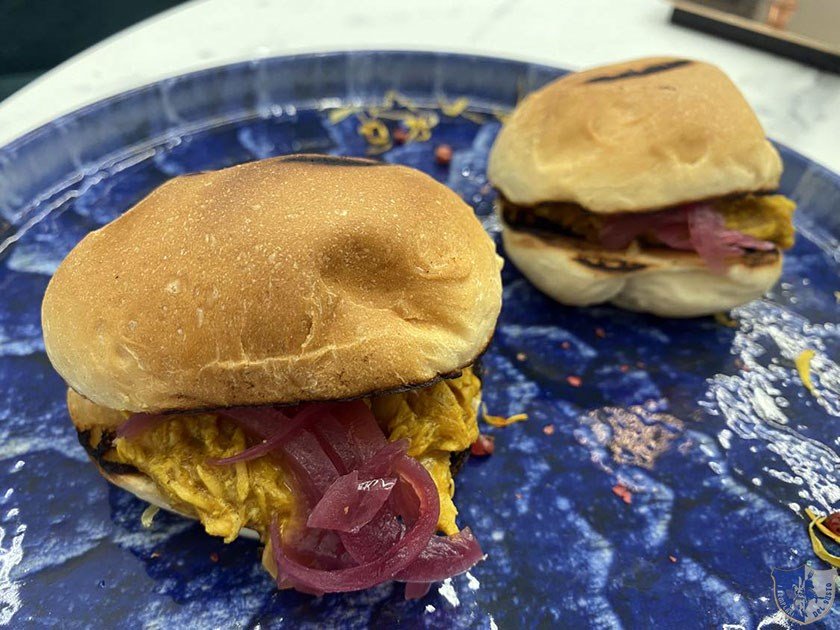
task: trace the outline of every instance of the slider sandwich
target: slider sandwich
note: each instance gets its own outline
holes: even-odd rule
[[[675,58],[650,58],[597,68],[563,77],[523,99],[501,131],[489,156],[489,178],[498,191],[505,251],[516,266],[543,292],[566,305],[587,305],[609,302],[628,309],[673,317],[688,317],[718,312],[758,298],[776,282],[782,270],[782,252],[794,245],[793,201],[775,193],[783,167],[778,152],[766,139],[759,121],[737,88],[721,70],[707,63]]]
[[[491,340],[501,302],[500,257],[471,210],[458,196],[417,170],[367,160],[296,154],[177,178],[161,186],[118,219],[85,237],[60,265],[48,287],[41,310],[45,343],[51,363],[68,384],[67,407],[82,444],[106,479],[154,505],[200,520],[207,532],[231,541],[242,533],[255,532],[265,545],[262,561],[281,586],[316,594],[364,589],[388,581],[406,582],[406,596],[419,597],[435,582],[466,570],[483,556],[474,535],[456,524],[453,476],[478,434],[476,417],[482,387],[473,365]]]

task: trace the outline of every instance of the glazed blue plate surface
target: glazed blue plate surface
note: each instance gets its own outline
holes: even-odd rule
[[[471,525],[488,555],[487,560],[416,602],[403,601],[401,586],[387,585],[364,592],[318,598],[277,590],[260,566],[258,544],[243,539],[226,546],[193,522],[160,513],[149,530],[140,525],[144,503],[104,482],[79,445],[65,409],[65,387],[45,356],[39,317],[41,297],[56,266],[84,235],[110,221],[171,176],[292,152],[362,155],[381,150],[364,138],[358,108],[408,100],[436,114],[430,141],[396,145],[378,157],[422,169],[461,194],[498,242],[498,228],[485,175],[487,155],[503,116],[523,94],[562,74],[561,70],[519,62],[448,54],[359,52],[279,58],[222,67],[146,86],[67,115],[0,149],[0,485],[0,621],[17,626],[98,627],[448,627],[722,627],[778,627],[785,624],[775,604],[770,569],[821,564],[812,551],[801,509],[840,509],[840,331],[838,325],[840,290],[840,178],[785,147],[782,192],[797,200],[798,243],[786,257],[782,280],[767,297],[734,310],[730,324],[711,318],[671,321],[606,307],[575,309],[554,304],[528,284],[511,263],[504,266],[504,306],[494,341],[484,359],[484,398],[492,414],[528,413],[528,420],[503,429],[482,428],[496,437],[496,454],[471,460],[459,474],[456,497],[462,526]],[[805,387],[793,360],[810,349],[813,393]],[[434,148],[441,143],[453,147],[451,164],[437,164]],[[840,628],[840,603],[822,623]]]

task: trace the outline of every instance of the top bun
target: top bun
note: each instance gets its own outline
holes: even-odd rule
[[[455,193],[416,170],[367,160],[295,154],[177,178],[158,188],[121,217],[84,238],[60,265],[48,287],[42,307],[44,338],[50,360],[69,386],[93,402],[114,409],[145,412],[342,399],[426,384],[472,363],[490,341],[501,305],[500,257],[473,212]]]
[[[574,202],[596,213],[641,212],[736,193],[770,190],[777,188],[782,167],[779,155],[766,138],[760,123],[738,89],[721,70],[710,64],[683,59],[659,57],[637,60],[564,76],[525,98],[501,130],[489,158],[489,179],[513,203],[529,206],[542,202]]]

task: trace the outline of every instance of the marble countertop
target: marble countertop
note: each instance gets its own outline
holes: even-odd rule
[[[670,5],[661,0],[582,0],[562,2],[543,0],[427,0],[420,4],[389,0],[319,0],[304,2],[285,0],[199,0],[180,6],[126,30],[74,57],[0,103],[0,146],[57,116],[110,95],[169,76],[229,62],[301,52],[358,49],[411,49],[444,50],[510,57],[576,69],[639,56],[663,54],[688,56],[713,62],[727,71],[755,108],[769,136],[840,172],[840,78],[787,59],[669,24]]]

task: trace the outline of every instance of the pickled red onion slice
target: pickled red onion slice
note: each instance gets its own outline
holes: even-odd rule
[[[271,532],[272,549],[279,573],[297,585],[323,592],[345,592],[365,589],[393,579],[395,575],[410,565],[427,546],[436,529],[440,508],[436,487],[429,474],[417,461],[404,456],[394,465],[394,472],[414,489],[420,504],[419,517],[400,540],[384,554],[373,560],[353,567],[331,571],[312,568],[295,561],[286,551],[281,543],[279,532],[276,522],[272,524]]]
[[[284,455],[284,460],[293,473],[297,486],[309,500],[310,506],[314,507],[331,485],[339,476],[337,469],[321,448],[319,443],[313,434],[305,430],[301,430],[296,433],[279,448]]]
[[[386,503],[369,523],[356,532],[346,532],[338,533],[344,547],[353,559],[358,563],[370,562],[388,551],[404,534],[406,527],[392,508]]]
[[[386,501],[396,483],[395,478],[376,478],[365,480],[359,480],[359,471],[355,470],[336,479],[312,510],[307,521],[308,527],[328,529],[339,532],[358,532],[362,527],[370,522]]]
[[[121,438],[132,439],[150,430],[169,418],[166,415],[142,413],[135,413],[129,417],[127,421],[118,427],[116,431],[116,437]]]
[[[261,425],[256,425],[251,417],[244,422],[246,430],[264,438],[262,442],[246,449],[236,455],[219,459],[212,459],[208,462],[214,465],[225,465],[243,461],[249,461],[271,453],[279,448],[294,431],[302,427],[316,412],[298,414],[293,418],[288,418],[280,410],[272,410],[271,414],[264,414],[277,424],[270,435],[265,432],[268,427]],[[228,412],[223,414],[233,418],[244,415],[240,410],[235,412]]]
[[[397,580],[411,583],[424,582],[435,582],[466,571],[474,565],[484,556],[479,543],[468,526],[452,536],[433,536],[426,547],[411,565],[395,576]]]
[[[738,231],[726,229],[724,216],[710,204],[696,203],[662,211],[618,216],[607,219],[599,234],[600,244],[609,249],[625,249],[635,239],[644,234],[650,234],[672,249],[696,252],[712,270],[720,272],[725,270],[725,258],[742,255],[747,250],[772,251],[776,246],[773,242],[758,239]]]
[[[405,594],[404,596],[406,600],[411,600],[420,599],[428,593],[431,587],[431,583],[414,582],[410,582],[405,584]]]
[[[223,415],[233,419],[249,434],[264,441],[216,464],[233,463],[267,455],[277,455],[285,465],[296,489],[306,500],[303,512],[280,532],[276,522],[269,528],[272,551],[278,570],[278,587],[293,587],[310,594],[359,590],[393,579],[406,580],[406,598],[424,596],[430,583],[465,571],[481,558],[481,550],[469,529],[452,537],[435,536],[440,509],[436,485],[424,467],[406,454],[410,444],[404,439],[389,444],[368,407],[359,401],[351,403],[308,403],[295,409],[241,408],[222,410]]]

